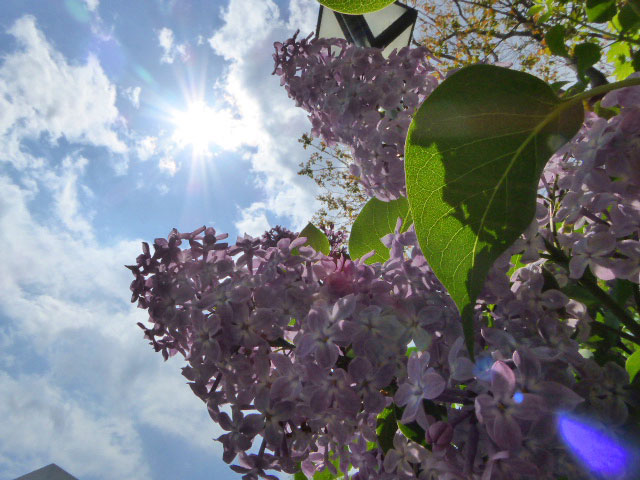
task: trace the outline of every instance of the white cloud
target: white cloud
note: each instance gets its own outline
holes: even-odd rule
[[[266,216],[266,205],[261,202],[254,202],[252,205],[245,209],[241,210],[241,219],[235,222],[236,228],[241,235],[246,234],[256,237],[261,235],[271,227]]]
[[[158,165],[160,169],[165,171],[172,176],[176,174],[179,168],[174,158],[167,156],[163,156],[159,161]]]
[[[70,156],[64,158],[59,168],[61,175],[56,175],[53,171],[49,170],[40,172],[41,177],[46,188],[52,191],[53,195],[53,205],[55,213],[57,217],[70,232],[85,236],[90,236],[92,229],[90,222],[80,214],[79,196],[78,187],[78,179],[83,175],[88,162],[86,158],[81,156],[74,158]],[[84,196],[92,197],[92,192],[88,187],[84,186],[81,190]]]
[[[124,90],[124,95],[132,104],[136,109],[140,107],[140,99],[141,89],[140,85],[135,87],[129,87]]]
[[[90,475],[99,478],[131,480],[151,478],[149,467],[145,461],[140,438],[127,415],[107,415],[87,410],[85,402],[79,402],[66,392],[50,384],[46,376],[32,375],[13,377],[0,370],[0,415],[3,420],[0,424],[0,465],[11,478],[27,473],[36,465],[40,466],[50,463],[52,459],[80,478]]]
[[[228,7],[223,14],[225,25],[220,29],[209,39],[209,43],[216,53],[228,60],[238,60],[245,57],[247,52],[253,49],[260,40],[267,40],[270,32],[269,26],[279,22],[279,10],[276,4],[271,0],[258,1],[254,0],[244,1],[230,0]]]
[[[139,430],[142,425],[177,436],[189,445],[215,454],[221,451],[210,439],[222,433],[209,419],[204,404],[192,394],[179,370],[184,361],[176,357],[166,362],[149,347],[136,323],[146,321],[146,314],[128,302],[128,286],[133,277],[122,265],[133,263],[140,252],[140,242],[124,240],[103,246],[96,241],[89,222],[65,192],[60,195],[78,214],[69,224],[52,221],[50,225],[36,220],[29,210],[37,198],[32,190],[48,190],[47,182],[54,181],[53,192],[64,192],[69,178],[75,175],[74,188],[82,192],[81,173],[87,162],[79,157],[63,161],[59,172],[36,176],[37,187],[27,191],[0,174],[0,242],[3,246],[3,260],[0,264],[0,346],[4,351],[0,365],[0,452],[0,477],[12,478],[54,461],[81,478],[89,475],[105,480],[150,478],[148,460],[142,450],[143,437]],[[77,222],[86,222],[90,235],[78,235],[72,231]],[[60,206],[53,202],[44,220],[58,216]],[[41,359],[36,373],[19,373],[25,369],[32,370],[35,355]],[[19,341],[25,348],[11,347]]]
[[[156,153],[158,144],[158,138],[153,136],[146,136],[136,142],[136,154],[140,160],[145,161],[149,159],[152,155]]]
[[[172,53],[173,49],[174,37],[173,31],[171,29],[164,27],[158,33],[158,41],[160,46],[163,50],[163,55],[160,62],[167,63],[173,63],[174,59]]]
[[[297,28],[312,28],[313,18],[317,13],[317,5],[309,0],[295,0],[290,4],[288,21],[282,18],[280,10],[272,0],[230,0],[227,8],[222,10],[223,26],[209,38],[209,43],[215,52],[229,62],[225,74],[216,85],[240,118],[245,132],[252,132],[245,140],[245,145],[254,147],[246,156],[256,177],[256,182],[263,190],[266,196],[261,201],[266,212],[290,218],[290,229],[299,229],[307,223],[317,208],[315,197],[316,188],[310,179],[297,176],[298,164],[308,156],[296,140],[311,128],[305,112],[298,108],[279,84],[279,78],[271,75],[273,68],[273,42],[282,41],[291,36]],[[245,226],[264,226],[266,222],[255,215],[256,210],[238,221],[239,234]],[[309,32],[302,31],[301,35],[306,36]]]
[[[88,10],[90,11],[94,11],[98,8],[99,4],[99,0],[83,0],[86,5]]]
[[[63,56],[52,47],[36,26],[35,19],[29,15],[19,18],[8,31],[17,41],[18,50],[5,56],[0,68],[0,160],[10,161],[22,169],[30,161],[21,149],[21,141],[26,138],[37,139],[42,135],[54,143],[63,136],[71,143],[87,144],[106,147],[117,153],[126,152],[126,147],[114,130],[119,118],[115,104],[116,90],[104,73],[97,59],[93,56],[89,56],[85,65],[70,65]]]
[[[158,31],[158,42],[163,51],[163,54],[161,58],[161,62],[164,63],[172,64],[178,55],[182,61],[188,60],[189,56],[188,47],[188,43],[178,44],[175,43],[175,37],[173,31],[166,27],[164,27]]]
[[[300,29],[302,35],[306,36],[316,29],[319,10],[319,5],[317,0],[290,0],[289,5],[290,17],[289,15],[288,25],[292,30]]]

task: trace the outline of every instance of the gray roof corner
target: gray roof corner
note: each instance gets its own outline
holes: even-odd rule
[[[19,477],[14,480],[78,480],[77,478],[71,475],[57,465],[52,463],[44,467],[27,474]]]

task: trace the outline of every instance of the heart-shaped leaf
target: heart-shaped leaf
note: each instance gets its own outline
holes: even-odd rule
[[[352,259],[359,258],[375,249],[375,254],[365,262],[369,264],[378,262],[383,263],[389,259],[389,249],[379,240],[384,236],[394,232],[398,218],[403,218],[401,232],[406,231],[412,223],[407,198],[402,198],[389,202],[384,202],[373,197],[365,205],[353,224],[349,239],[349,253]]]
[[[544,165],[555,151],[575,135],[583,121],[582,103],[574,100],[561,101],[545,82],[529,74],[489,65],[474,65],[460,70],[444,81],[425,101],[415,114],[409,130],[405,153],[406,174],[408,198],[420,246],[433,271],[448,290],[461,312],[467,347],[473,357],[473,306],[493,262],[519,237],[534,218],[537,186]]]
[[[358,15],[380,10],[395,2],[392,0],[317,0],[323,5],[332,10],[342,13]]]
[[[299,237],[306,237],[307,239],[304,245],[312,247],[313,249],[326,255],[330,254],[330,244],[326,235],[311,223],[308,223],[302,231],[300,232]],[[298,254],[297,248],[292,251],[293,254]]]

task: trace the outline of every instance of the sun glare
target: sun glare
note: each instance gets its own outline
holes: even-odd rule
[[[215,110],[209,107],[202,101],[198,101],[189,104],[186,111],[179,111],[173,114],[173,122],[176,126],[173,137],[176,142],[183,147],[190,146],[194,155],[204,155],[208,153],[210,144],[213,138],[216,120],[217,118]]]

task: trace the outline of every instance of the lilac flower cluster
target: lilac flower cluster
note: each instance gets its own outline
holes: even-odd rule
[[[557,194],[563,197],[554,215],[555,221],[563,221],[565,228],[548,241],[556,240],[572,254],[567,275],[572,279],[581,278],[587,268],[599,279],[609,281],[620,278],[636,283],[640,283],[640,243],[637,238],[640,231],[640,94],[636,86],[608,93],[602,101],[603,106],[620,108],[620,113],[608,120],[591,113],[575,140],[556,154],[547,171],[546,185],[556,185]]]
[[[404,167],[404,147],[406,136],[414,111],[438,85],[438,74],[429,62],[430,52],[424,47],[410,49],[406,47],[394,52],[386,60],[377,48],[358,48],[339,39],[304,39],[297,41],[297,33],[284,43],[275,43],[275,74],[279,75],[290,97],[302,108],[308,112],[313,128],[312,133],[329,144],[340,143],[352,148],[353,162],[350,168],[353,175],[359,178],[367,193],[387,202],[406,195]]]
[[[398,255],[384,265],[369,266],[341,258],[327,257],[303,246],[304,239],[291,239],[285,230],[274,246],[274,231],[258,240],[245,235],[230,247],[213,229],[203,227],[187,235],[173,230],[167,239],[155,239],[153,255],[147,243],[131,270],[136,278],[132,284],[133,300],[149,311],[151,328],[139,324],[154,347],[166,358],[180,352],[189,363],[182,371],[194,393],[206,403],[212,419],[228,432],[218,439],[224,445],[224,460],[230,462],[239,454],[242,465],[233,467],[251,476],[272,469],[293,473],[301,461],[305,472],[332,466],[328,451],[341,451],[343,445],[356,444],[363,434],[367,440],[375,440],[376,416],[390,403],[389,392],[406,374],[406,349],[416,330],[425,329],[419,338],[431,337],[433,345],[444,344],[445,336],[439,337],[435,328],[443,330],[446,314],[453,318],[455,309],[417,251],[413,259]],[[415,244],[415,234],[408,232],[391,240],[404,244]],[[247,453],[257,436],[263,437],[259,455]],[[449,336],[461,334],[456,322],[449,322]],[[341,464],[356,462],[346,452]],[[376,452],[369,452],[361,461],[369,461]],[[438,304],[437,316],[427,314]],[[300,255],[291,254],[296,247]]]
[[[524,478],[530,474],[544,478],[574,470],[573,478],[584,478],[555,435],[554,414],[586,403],[585,412],[597,411],[623,424],[627,414],[622,389],[627,374],[613,363],[600,368],[579,355],[565,311],[580,316],[582,310],[557,291],[543,289],[542,274],[537,266],[521,269],[512,288],[506,281],[491,281],[482,301],[496,303],[493,327],[482,326],[477,346],[481,358],[473,364],[465,354],[457,310],[423,259],[412,230],[384,237],[392,256],[384,265],[324,256],[303,245],[304,239],[285,236],[272,245],[273,234],[257,239],[245,236],[230,247],[213,229],[203,227],[191,233],[172,231],[167,239],[155,239],[153,256],[146,243],[134,267],[133,300],[149,311],[152,328],[139,324],[152,344],[166,358],[180,352],[189,363],[182,371],[194,393],[206,403],[212,419],[228,432],[217,439],[223,444],[225,462],[240,461],[231,467],[248,478],[274,478],[266,470],[294,473],[299,467],[309,478],[318,470],[353,472],[354,479],[439,478]],[[388,449],[376,431],[378,416],[384,409],[396,409],[397,421],[420,432],[417,440],[396,432]],[[492,276],[503,277],[510,264],[506,260],[495,267]],[[257,438],[261,438],[258,453],[248,452]],[[406,351],[412,341],[419,351]],[[596,380],[608,375],[608,384]],[[602,401],[602,388],[609,392]]]

